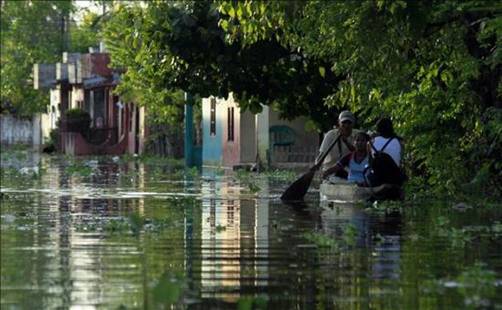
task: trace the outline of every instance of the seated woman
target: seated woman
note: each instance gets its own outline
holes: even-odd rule
[[[355,137],[355,151],[348,154],[339,160],[331,170],[336,174],[336,172],[343,169],[348,168],[348,176],[347,181],[355,183],[362,186],[366,185],[365,177],[364,175],[369,163],[369,158],[367,149],[367,145],[369,140],[369,136],[363,132],[358,132]]]

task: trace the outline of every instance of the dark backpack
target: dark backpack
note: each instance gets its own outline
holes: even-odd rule
[[[375,152],[371,157],[370,155],[368,181],[371,186],[378,186],[382,184],[394,184],[400,186],[403,184],[406,179],[406,177],[402,171],[395,162],[389,154],[384,152],[384,150],[387,146],[395,137],[391,137],[384,145],[381,150],[376,150],[376,148],[370,143],[371,146]]]

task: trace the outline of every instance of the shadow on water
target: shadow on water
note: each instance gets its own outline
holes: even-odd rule
[[[500,245],[500,222],[493,221],[488,228],[479,224],[488,216],[479,213],[446,217],[439,209],[425,207],[419,212],[375,212],[366,206],[327,203],[312,193],[305,204],[285,205],[278,198],[287,184],[264,176],[237,176],[219,171],[199,171],[180,169],[160,164],[150,165],[134,161],[122,162],[104,158],[54,158],[41,158],[39,174],[29,174],[2,167],[1,202],[1,307],[40,308],[100,307],[113,308],[242,308],[415,308],[420,304],[443,308],[496,306],[500,300],[500,253],[490,251]],[[500,212],[489,214],[500,220]]]

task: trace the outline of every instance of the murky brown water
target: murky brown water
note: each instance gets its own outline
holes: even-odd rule
[[[290,181],[273,175],[225,174],[218,170],[205,170],[200,174],[193,170],[178,170],[168,164],[128,162],[110,158],[84,158],[77,161],[60,157],[42,158],[39,172],[21,167],[36,167],[39,158],[14,158],[2,158],[1,207],[1,309],[65,308],[224,308],[331,309],[335,308],[414,309],[502,308],[502,254],[502,212],[500,206],[453,209],[437,203],[409,206],[400,212],[349,205],[336,205],[320,202],[315,190],[310,193],[304,207],[283,205],[278,198]]]

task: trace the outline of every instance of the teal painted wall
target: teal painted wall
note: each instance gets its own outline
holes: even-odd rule
[[[202,101],[202,129],[203,133],[202,152],[202,164],[208,166],[221,166],[223,158],[222,157],[222,135],[223,123],[222,110],[218,103],[218,100],[216,100],[216,134],[211,136],[210,131],[210,98],[204,98]]]

